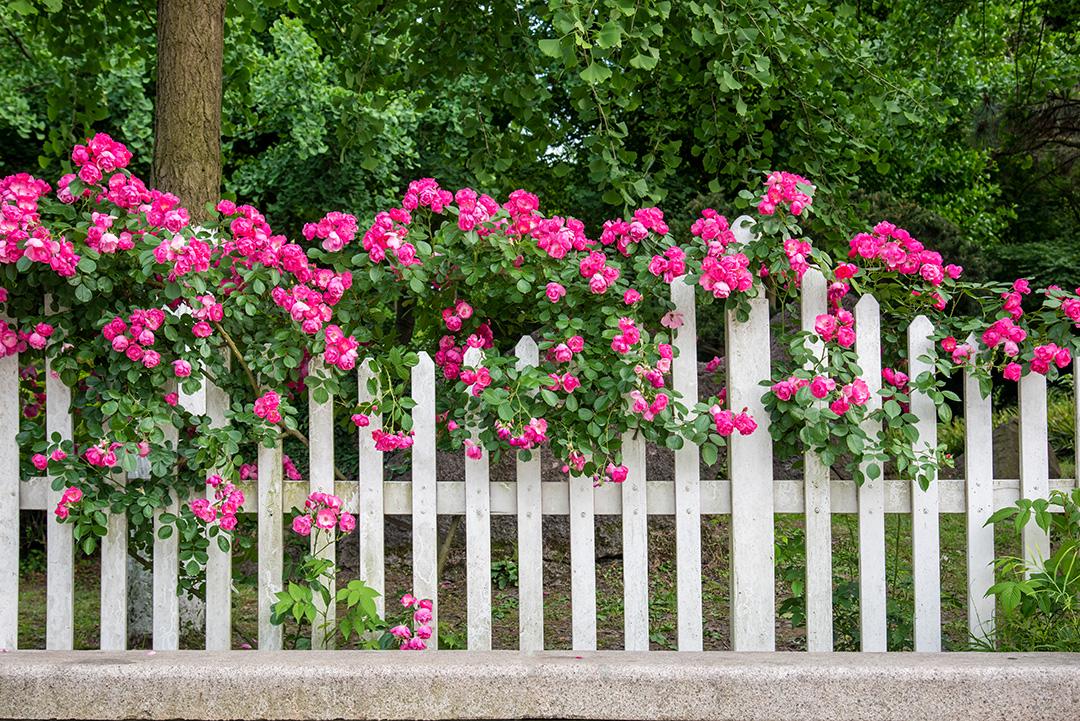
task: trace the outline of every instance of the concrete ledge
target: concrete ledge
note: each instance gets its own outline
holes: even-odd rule
[[[719,721],[919,721],[925,719],[1080,719],[1080,654],[868,654],[612,652],[520,654],[516,652],[96,652],[19,651],[0,654],[0,719],[475,719],[556,718],[621,719],[707,719]]]

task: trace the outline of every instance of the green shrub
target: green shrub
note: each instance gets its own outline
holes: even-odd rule
[[[991,516],[988,523],[1009,521],[1018,535],[1033,520],[1039,528],[1049,532],[1055,545],[1049,558],[1032,562],[1018,557],[1001,557],[995,563],[1001,580],[989,590],[999,600],[1000,608],[994,641],[976,644],[988,650],[1009,651],[1080,651],[1080,488],[1067,493],[1057,490],[1051,492],[1049,499],[1020,499],[1015,505],[1000,510]],[[1051,512],[1050,508],[1058,508],[1061,512]]]

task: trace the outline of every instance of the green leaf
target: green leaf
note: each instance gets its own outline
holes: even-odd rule
[[[605,49],[611,48],[621,44],[621,39],[623,28],[618,22],[611,20],[606,23],[600,30],[597,35],[596,42],[599,47]]]
[[[561,46],[561,41],[557,39],[541,39],[538,43],[540,51],[545,55],[556,58],[561,57],[562,53]]]
[[[710,443],[707,443],[701,447],[701,452],[702,458],[707,465],[710,466],[714,465],[718,459],[718,450],[716,446]]]
[[[587,66],[580,74],[581,79],[588,83],[593,85],[607,81],[611,77],[612,73],[609,68],[594,61]]]
[[[650,55],[640,54],[636,54],[630,61],[630,65],[635,68],[646,70],[651,70],[655,69],[658,63],[658,58]]]

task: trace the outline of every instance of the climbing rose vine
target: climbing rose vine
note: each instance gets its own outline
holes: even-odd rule
[[[768,298],[774,312],[774,336],[786,353],[762,390],[774,439],[789,452],[817,451],[828,464],[842,460],[858,479],[892,461],[900,474],[927,483],[943,458],[937,449],[917,450],[918,435],[909,406],[912,391],[928,393],[944,418],[956,397],[943,387],[945,375],[962,365],[985,382],[995,373],[1014,381],[1027,372],[1053,375],[1070,364],[1080,296],[1068,290],[966,283],[960,269],[888,221],[853,234],[842,257],[832,258],[813,243],[801,227],[812,222],[816,189],[805,177],[770,172],[760,189],[741,194],[757,217],[736,222],[713,208],[678,223],[653,206],[604,222],[597,237],[572,216],[545,212],[538,197],[521,189],[500,200],[469,188],[449,190],[430,178],[410,182],[399,204],[364,220],[336,210],[304,226],[299,238],[277,233],[258,209],[228,199],[192,213],[173,195],[148,186],[128,170],[132,156],[123,145],[100,133],[72,150],[70,172],[54,183],[23,173],[0,180],[0,298],[7,320],[0,323],[0,355],[19,353],[28,475],[47,473],[66,499],[57,509],[88,553],[105,532],[104,511],[127,512],[138,529],[148,529],[155,512],[185,498],[179,512],[165,514],[163,533],[180,532],[187,576],[195,578],[209,537],[226,548],[244,498],[237,484],[255,476],[255,448],[289,438],[305,444],[307,394],[322,404],[333,398],[340,430],[369,435],[376,450],[392,453],[414,445],[410,375],[426,352],[438,371],[437,443],[476,459],[488,455],[550,453],[566,472],[617,484],[629,475],[619,447],[628,430],[675,450],[690,442],[714,465],[729,435],[755,433],[764,419],[727,404],[727,393],[691,401],[673,391],[674,336],[685,321],[670,300],[674,283],[696,287],[702,314],[721,310],[745,321],[750,300]],[[882,379],[867,378],[856,362],[857,299],[872,291],[891,320],[927,314],[935,328],[934,372],[910,378],[902,338],[885,335]],[[46,437],[41,421],[45,386],[55,378],[72,388],[73,438]],[[794,319],[801,287],[811,269],[824,275],[828,306],[806,331]],[[348,533],[353,518],[330,506],[294,520],[296,532]],[[231,399],[222,419],[202,415],[189,399],[205,382]],[[523,334],[538,346],[538,364],[521,364],[514,351]],[[302,475],[290,458],[282,469],[292,479]],[[882,434],[867,433],[867,419],[882,424]],[[355,380],[366,358],[364,394]],[[951,313],[960,302],[978,312]]]

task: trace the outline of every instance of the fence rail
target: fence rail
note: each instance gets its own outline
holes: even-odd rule
[[[543,515],[568,515],[571,538],[572,648],[585,651],[597,647],[595,517],[618,516],[622,519],[625,649],[649,649],[648,516],[674,515],[678,649],[703,648],[701,516],[730,515],[732,563],[731,618],[733,650],[775,650],[774,513],[803,514],[806,528],[807,638],[810,650],[832,651],[832,515],[858,514],[861,644],[864,651],[886,650],[885,513],[912,516],[915,649],[940,651],[942,639],[939,518],[943,514],[966,514],[968,627],[974,635],[992,635],[994,603],[984,595],[993,581],[993,531],[983,525],[994,509],[1077,485],[1075,479],[1048,478],[1046,381],[1042,376],[1028,375],[1020,383],[1020,473],[1017,479],[993,479],[991,401],[980,396],[975,380],[965,378],[963,403],[966,422],[964,479],[935,479],[926,492],[910,481],[879,479],[862,484],[830,478],[830,469],[808,454],[804,480],[773,479],[772,445],[760,382],[770,377],[769,311],[766,300],[753,299],[748,320],[726,319],[727,378],[732,408],[747,407],[760,424],[755,434],[731,437],[728,479],[700,479],[698,449],[689,443],[675,454],[673,481],[648,480],[643,440],[629,432],[623,439],[624,462],[630,469],[626,483],[593,488],[589,479],[543,480],[539,458],[517,461],[517,482],[490,481],[488,454],[466,460],[463,479],[436,482],[435,424],[436,368],[426,353],[413,370],[411,394],[415,400],[411,482],[384,480],[382,453],[375,451],[370,432],[382,425],[377,413],[358,434],[358,481],[334,481],[333,402],[310,399],[310,477],[302,482],[282,480],[282,444],[258,450],[258,482],[242,484],[247,502],[243,510],[258,514],[258,645],[262,650],[282,647],[281,627],[270,624],[271,604],[282,585],[283,515],[315,490],[337,493],[357,518],[360,576],[381,594],[385,590],[384,517],[412,516],[413,589],[419,596],[433,598],[438,616],[437,515],[464,515],[467,556],[467,637],[470,651],[492,647],[491,516],[516,515],[519,562],[519,648],[541,649],[544,636]],[[17,648],[19,510],[50,510],[58,499],[46,477],[19,480],[17,356],[0,359],[0,648]],[[47,542],[47,649],[73,648],[73,543],[71,527],[57,523],[49,513]],[[101,648],[124,649],[127,637],[126,518],[109,516],[109,533],[101,547]],[[178,542],[175,536],[153,543],[153,647],[173,650],[179,646]],[[206,648],[227,650],[231,642],[231,554],[210,543],[206,585]],[[691,401],[698,397],[694,289],[676,281],[671,292],[685,323],[675,333],[674,387]],[[856,304],[857,356],[873,392],[880,388],[881,320],[878,303],[869,295]],[[70,390],[47,372],[46,430],[71,437]],[[186,407],[225,424],[226,397],[212,386],[182,400]],[[932,324],[920,315],[907,330],[912,378],[922,370],[917,359],[929,346]],[[803,286],[803,326],[825,307],[825,282],[812,270]],[[935,405],[915,392],[911,410],[919,419],[920,443],[937,443]],[[1045,555],[1049,540],[1044,532],[1029,527],[1023,540],[1026,555]],[[537,343],[525,337],[515,349],[521,365],[538,363]],[[356,373],[361,401],[368,395],[366,362]],[[474,352],[465,363],[479,362]]]

